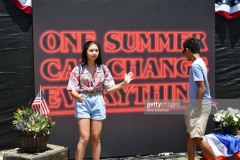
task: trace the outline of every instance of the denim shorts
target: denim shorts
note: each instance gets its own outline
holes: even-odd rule
[[[106,108],[105,103],[103,97],[104,96],[100,93],[93,94],[81,93],[84,97],[84,99],[82,103],[79,102],[79,100],[76,100],[75,105],[75,117],[78,118],[84,118],[96,120],[102,120],[106,118]]]

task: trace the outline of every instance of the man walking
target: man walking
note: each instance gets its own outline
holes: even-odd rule
[[[185,121],[187,129],[187,151],[189,160],[194,160],[196,149],[197,144],[202,150],[204,154],[205,154],[213,160],[216,160],[216,157],[211,147],[207,142],[203,140],[203,136],[204,136],[209,115],[211,111],[211,99],[209,86],[207,76],[207,70],[206,65],[200,56],[200,43],[198,39],[194,38],[188,38],[183,44],[183,53],[189,61],[192,61],[192,64],[190,68],[189,77],[189,92],[190,102],[186,111],[185,116]]]

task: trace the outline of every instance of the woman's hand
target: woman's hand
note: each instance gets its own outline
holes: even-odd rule
[[[133,77],[133,72],[128,72],[130,73],[126,73],[124,79],[124,81],[118,84],[113,86],[110,88],[106,89],[107,93],[112,93],[121,89],[131,82],[134,78]]]
[[[127,84],[128,84],[135,78],[131,78],[133,77],[133,72],[130,72],[125,74],[124,82]]]

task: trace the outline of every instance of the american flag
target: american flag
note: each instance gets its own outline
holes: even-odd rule
[[[31,14],[32,14],[32,0],[11,0],[12,2],[13,3],[21,10],[26,13]]]
[[[32,108],[34,111],[35,112],[39,114],[44,115],[49,113],[49,109],[46,102],[44,98],[44,96],[41,90],[41,88],[34,100],[32,104]]]
[[[240,1],[238,0],[215,0],[215,13],[221,16],[225,17],[225,18],[230,20],[235,19],[240,17]]]

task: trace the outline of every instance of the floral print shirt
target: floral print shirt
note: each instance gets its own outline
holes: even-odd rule
[[[110,88],[115,85],[115,83],[111,74],[108,68],[104,65],[96,66],[93,76],[90,72],[87,65],[83,65],[85,66],[76,66],[72,71],[69,78],[67,90],[74,90],[78,92],[100,92],[104,89],[106,89]],[[79,70],[80,67],[80,72]]]

